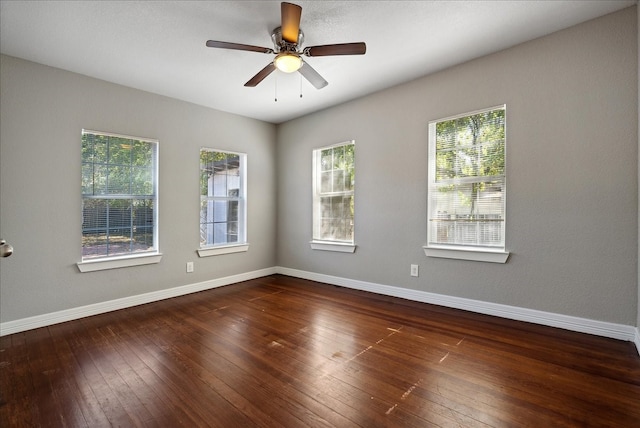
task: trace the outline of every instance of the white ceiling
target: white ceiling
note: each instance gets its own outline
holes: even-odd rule
[[[362,96],[520,43],[635,4],[637,0],[455,1],[293,1],[302,7],[301,28],[305,35],[304,46],[365,41],[368,52],[362,56],[337,56],[304,58],[330,84],[318,91],[298,74],[273,73],[254,89],[243,84],[272,60],[272,54],[209,48],[204,45],[208,39],[271,47],[270,32],[280,25],[280,1],[16,1],[0,0],[0,52],[9,55],[201,105],[274,123],[278,123]]]

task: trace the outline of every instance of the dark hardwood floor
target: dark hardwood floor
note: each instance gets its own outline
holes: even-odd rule
[[[362,292],[276,275],[186,296],[2,337],[0,341],[0,427],[106,427],[256,427],[584,427],[589,426],[640,427],[640,359],[632,343],[512,321]]]

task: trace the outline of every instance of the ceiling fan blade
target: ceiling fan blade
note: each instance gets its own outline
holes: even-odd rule
[[[307,79],[316,89],[321,89],[328,85],[328,82],[314,69],[307,63],[303,61],[303,65],[298,71],[301,75]]]
[[[262,47],[235,43],[219,41],[209,40],[205,43],[207,47],[228,49],[249,51],[265,53],[274,53],[273,49],[269,48]]]
[[[291,3],[283,2],[281,4],[281,29],[282,37],[286,42],[293,43],[298,43],[298,38],[302,8],[299,6]]]
[[[273,62],[272,62],[266,66],[253,77],[245,83],[244,87],[255,87],[270,74],[275,70],[275,66]]]
[[[363,42],[352,43],[336,44],[316,46],[308,47],[304,49],[304,54],[311,57],[339,55],[361,55],[366,53],[366,44]]]

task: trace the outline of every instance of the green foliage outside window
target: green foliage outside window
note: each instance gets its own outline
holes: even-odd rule
[[[90,132],[82,132],[82,196],[83,200],[82,215],[82,248],[83,260],[95,258],[118,256],[155,250],[155,210],[156,200],[155,179],[157,143],[126,137]]]
[[[319,181],[316,185],[314,228],[314,240],[349,242],[353,242],[354,236],[354,198],[355,176],[355,144],[350,143],[330,147],[319,150],[319,163],[316,167],[316,172],[319,176]]]
[[[429,243],[436,244],[499,247],[504,247],[505,139],[505,107],[499,107],[430,124],[431,146],[431,167],[429,210]]]

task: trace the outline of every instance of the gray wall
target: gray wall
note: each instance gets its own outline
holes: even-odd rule
[[[189,104],[9,57],[0,56],[0,235],[15,246],[15,255],[0,262],[0,322],[4,322],[276,266],[619,323],[640,326],[638,251],[638,147],[638,48],[636,7],[619,12],[349,103],[277,126]],[[507,248],[513,254],[505,265],[425,258],[422,248],[426,239],[427,121],[506,102],[508,149]],[[80,258],[80,130],[85,128],[160,139],[160,244],[164,257],[161,264],[80,274],[75,264]],[[198,243],[198,150],[200,146],[246,152],[249,160],[249,252],[198,259],[195,253]],[[311,153],[314,148],[355,138],[357,147],[356,254],[311,251]],[[420,277],[409,277],[409,264],[420,264]],[[196,261],[194,274],[185,274],[186,261]]]
[[[638,111],[638,123],[640,127],[640,30],[637,31],[638,39],[638,100],[639,104]],[[639,204],[638,209],[638,223],[639,227],[638,234],[638,250],[640,255],[640,154],[639,152],[638,163],[639,166],[638,171],[638,181],[639,191],[638,200]],[[636,327],[637,325],[640,335],[640,263],[638,269],[638,295],[637,312],[638,310]],[[640,7],[636,6],[637,16],[637,22],[640,22]],[[638,147],[640,153],[640,128],[638,131]]]
[[[638,323],[638,80],[637,15],[634,7],[610,15],[325,111],[291,121],[278,127],[278,261],[280,266],[352,279],[629,325]],[[428,121],[505,103],[507,107],[507,248],[512,254],[506,265],[425,257],[422,247],[426,242],[427,125]],[[354,254],[311,251],[311,153],[314,148],[351,139],[356,141],[356,200],[355,239],[358,247]],[[420,264],[420,277],[412,278],[409,274],[410,264]]]
[[[217,111],[5,56],[0,59],[1,72],[0,149],[0,235],[14,246],[15,252],[10,258],[2,259],[0,277],[0,315],[4,322],[91,304],[272,267],[276,264],[274,248],[276,219],[275,125]],[[80,274],[75,263],[81,259],[80,138],[82,128],[158,139],[160,156],[159,175],[160,249],[164,256],[160,264]],[[199,244],[199,150],[201,146],[243,152],[248,154],[248,223],[249,252],[198,259],[195,251]],[[195,273],[185,274],[186,261],[195,261]]]

